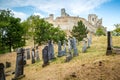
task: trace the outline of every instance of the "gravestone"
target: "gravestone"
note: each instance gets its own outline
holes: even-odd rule
[[[112,43],[111,32],[109,30],[107,33],[107,48],[106,55],[108,55],[112,54]]]
[[[42,55],[43,63],[42,67],[44,67],[49,64],[49,60],[48,53],[48,46],[45,46],[43,50],[42,51]]]
[[[36,61],[39,61],[40,60],[39,55],[38,46],[36,46]]]
[[[54,49],[53,44],[51,40],[49,40],[48,43],[48,54],[49,60],[56,58],[54,56]]]
[[[68,52],[71,52],[71,42],[69,37],[68,42]]]
[[[61,45],[61,41],[59,41],[58,44],[58,57],[61,57],[63,55],[61,51],[62,51]]]
[[[68,62],[72,59],[72,55],[70,51],[69,53],[66,57],[65,63],[66,62]]]
[[[27,58],[25,53],[25,49],[23,49],[24,51],[23,56],[23,60],[25,66],[26,64],[26,62]]]
[[[76,43],[76,39],[77,38],[73,37],[73,49],[74,53],[73,51],[73,56],[78,56],[78,52]]]
[[[84,40],[83,41],[82,53],[85,53],[87,49],[87,42],[88,41]]]
[[[17,80],[23,77],[25,77],[24,72],[24,49],[23,48],[19,48],[17,52],[16,64],[15,75],[15,77],[11,80]]]
[[[64,48],[63,51],[63,55],[66,55],[66,41],[64,39],[64,45],[63,43]]]
[[[6,62],[6,68],[7,68],[11,67],[11,62]]]
[[[92,33],[90,33],[90,38],[89,36],[90,44],[91,46],[92,42]]]
[[[91,39],[87,38],[88,41],[87,42],[88,46],[87,44],[87,48],[90,48],[90,40]]]
[[[26,49],[27,55],[27,59],[30,59],[30,48],[28,48]]]
[[[33,48],[31,53],[32,59],[32,61],[31,61],[33,65],[35,62],[35,49]]]
[[[2,63],[0,63],[0,80],[6,80],[5,75],[4,68],[4,64]]]

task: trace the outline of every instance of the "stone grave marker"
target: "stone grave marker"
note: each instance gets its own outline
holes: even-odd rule
[[[4,64],[2,63],[0,63],[0,80],[6,80],[5,75],[4,68]]]
[[[69,62],[72,58],[72,55],[70,51],[69,53],[66,57],[65,62]]]
[[[27,59],[30,59],[30,48],[27,48],[26,51],[27,55]]]
[[[84,40],[83,41],[82,53],[85,53],[87,49],[87,42],[88,41]]]
[[[23,77],[25,77],[24,72],[24,49],[23,48],[19,48],[17,52],[16,64],[15,75],[15,77],[11,80],[17,80]]]
[[[42,67],[44,67],[49,64],[49,60],[48,53],[48,46],[45,46],[43,50],[42,51],[42,55],[43,63]]]
[[[58,57],[59,57],[63,56],[62,51],[61,45],[61,41],[59,41],[58,44]]]
[[[54,49],[53,44],[51,40],[49,40],[48,43],[48,54],[49,60],[56,58],[54,56]]]
[[[112,54],[112,41],[111,32],[109,30],[107,33],[107,48],[106,55],[108,55]]]
[[[64,45],[63,43],[64,48],[63,51],[63,55],[66,55],[66,41],[64,39]]]
[[[36,61],[39,61],[40,59],[39,55],[38,46],[36,46]]]
[[[32,59],[32,61],[31,61],[33,65],[35,62],[35,49],[33,48],[31,53]]]
[[[11,62],[6,61],[6,68],[12,67],[11,66]]]
[[[74,53],[73,51],[73,56],[78,56],[78,52],[76,43],[76,39],[77,38],[73,37],[73,49]]]

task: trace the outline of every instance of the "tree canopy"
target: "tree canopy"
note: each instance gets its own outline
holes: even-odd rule
[[[82,21],[78,21],[77,26],[73,26],[72,33],[71,31],[72,36],[73,36],[79,41],[80,41],[85,37],[87,37],[87,26],[86,28]]]
[[[8,9],[6,10],[1,10],[0,13],[0,50],[4,52],[9,51],[11,52],[11,49],[14,49],[22,46],[26,43],[24,43],[23,34],[24,30],[23,32],[23,27],[21,27],[20,20],[21,22],[20,18],[17,18],[13,17],[13,13],[9,10]]]
[[[96,35],[98,36],[105,35],[105,32],[103,28],[102,27],[98,27],[96,31]]]
[[[113,35],[118,36],[120,36],[120,24],[115,24],[114,27],[115,25],[115,29],[113,31]]]

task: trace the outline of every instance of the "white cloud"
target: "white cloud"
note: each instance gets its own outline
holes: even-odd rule
[[[21,12],[17,12],[13,11],[14,15],[14,17],[19,18],[21,18],[22,21],[26,19],[27,17],[27,15],[26,14]]]
[[[2,1],[4,3],[0,3],[1,6],[0,7],[13,7],[28,6],[32,6],[36,8],[36,10],[45,12],[49,14],[51,13],[55,13],[59,11],[60,11],[61,8],[66,8],[70,13],[71,14],[78,15],[82,13],[88,12],[92,10],[93,10],[98,7],[102,4],[110,0],[73,0],[75,1],[71,0],[25,0],[27,1],[21,0],[13,0],[9,1],[9,0],[4,1],[6,0]]]
[[[45,16],[37,12],[33,13],[33,15],[38,15],[42,18],[46,17]]]

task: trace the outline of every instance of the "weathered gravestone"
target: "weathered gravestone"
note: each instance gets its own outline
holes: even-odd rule
[[[4,68],[4,64],[2,63],[0,63],[0,80],[6,80],[5,75]]]
[[[82,53],[85,53],[87,49],[87,42],[88,41],[84,40],[83,41]]]
[[[11,80],[17,80],[23,77],[25,77],[24,72],[24,49],[23,48],[19,48],[17,52],[16,64],[15,75],[15,77]]]
[[[7,68],[11,67],[11,62],[6,62],[6,68]]]
[[[39,61],[40,60],[39,55],[38,46],[36,46],[36,61]]]
[[[27,59],[30,59],[30,48],[27,48],[26,51],[27,55]]]
[[[63,55],[66,55],[66,41],[64,39],[64,45],[63,43],[64,48],[63,51]]]
[[[54,56],[54,49],[53,44],[51,40],[49,40],[48,43],[48,54],[49,60],[56,58]]]
[[[27,60],[26,62],[27,58],[27,57],[25,53],[25,49],[23,49],[24,50],[23,57],[23,61],[25,66],[27,62]]]
[[[71,42],[69,37],[68,42],[68,52],[71,52]]]
[[[44,67],[49,64],[49,60],[48,53],[48,46],[45,46],[43,50],[42,51],[42,55],[43,63],[42,67]]]
[[[73,51],[73,56],[78,56],[78,52],[76,43],[76,39],[77,38],[73,37],[73,49],[74,53]]]
[[[33,48],[31,53],[32,59],[32,61],[31,61],[33,65],[35,62],[35,49]]]
[[[69,54],[67,54],[65,62],[69,62],[72,58],[72,55],[70,51]]]
[[[107,48],[106,55],[108,55],[112,54],[112,41],[111,32],[109,30],[107,33]]]
[[[59,41],[58,44],[58,57],[61,57],[63,55],[61,51],[62,51],[61,45],[61,41]]]
[[[87,38],[87,48],[90,48],[90,40],[91,39]]]

